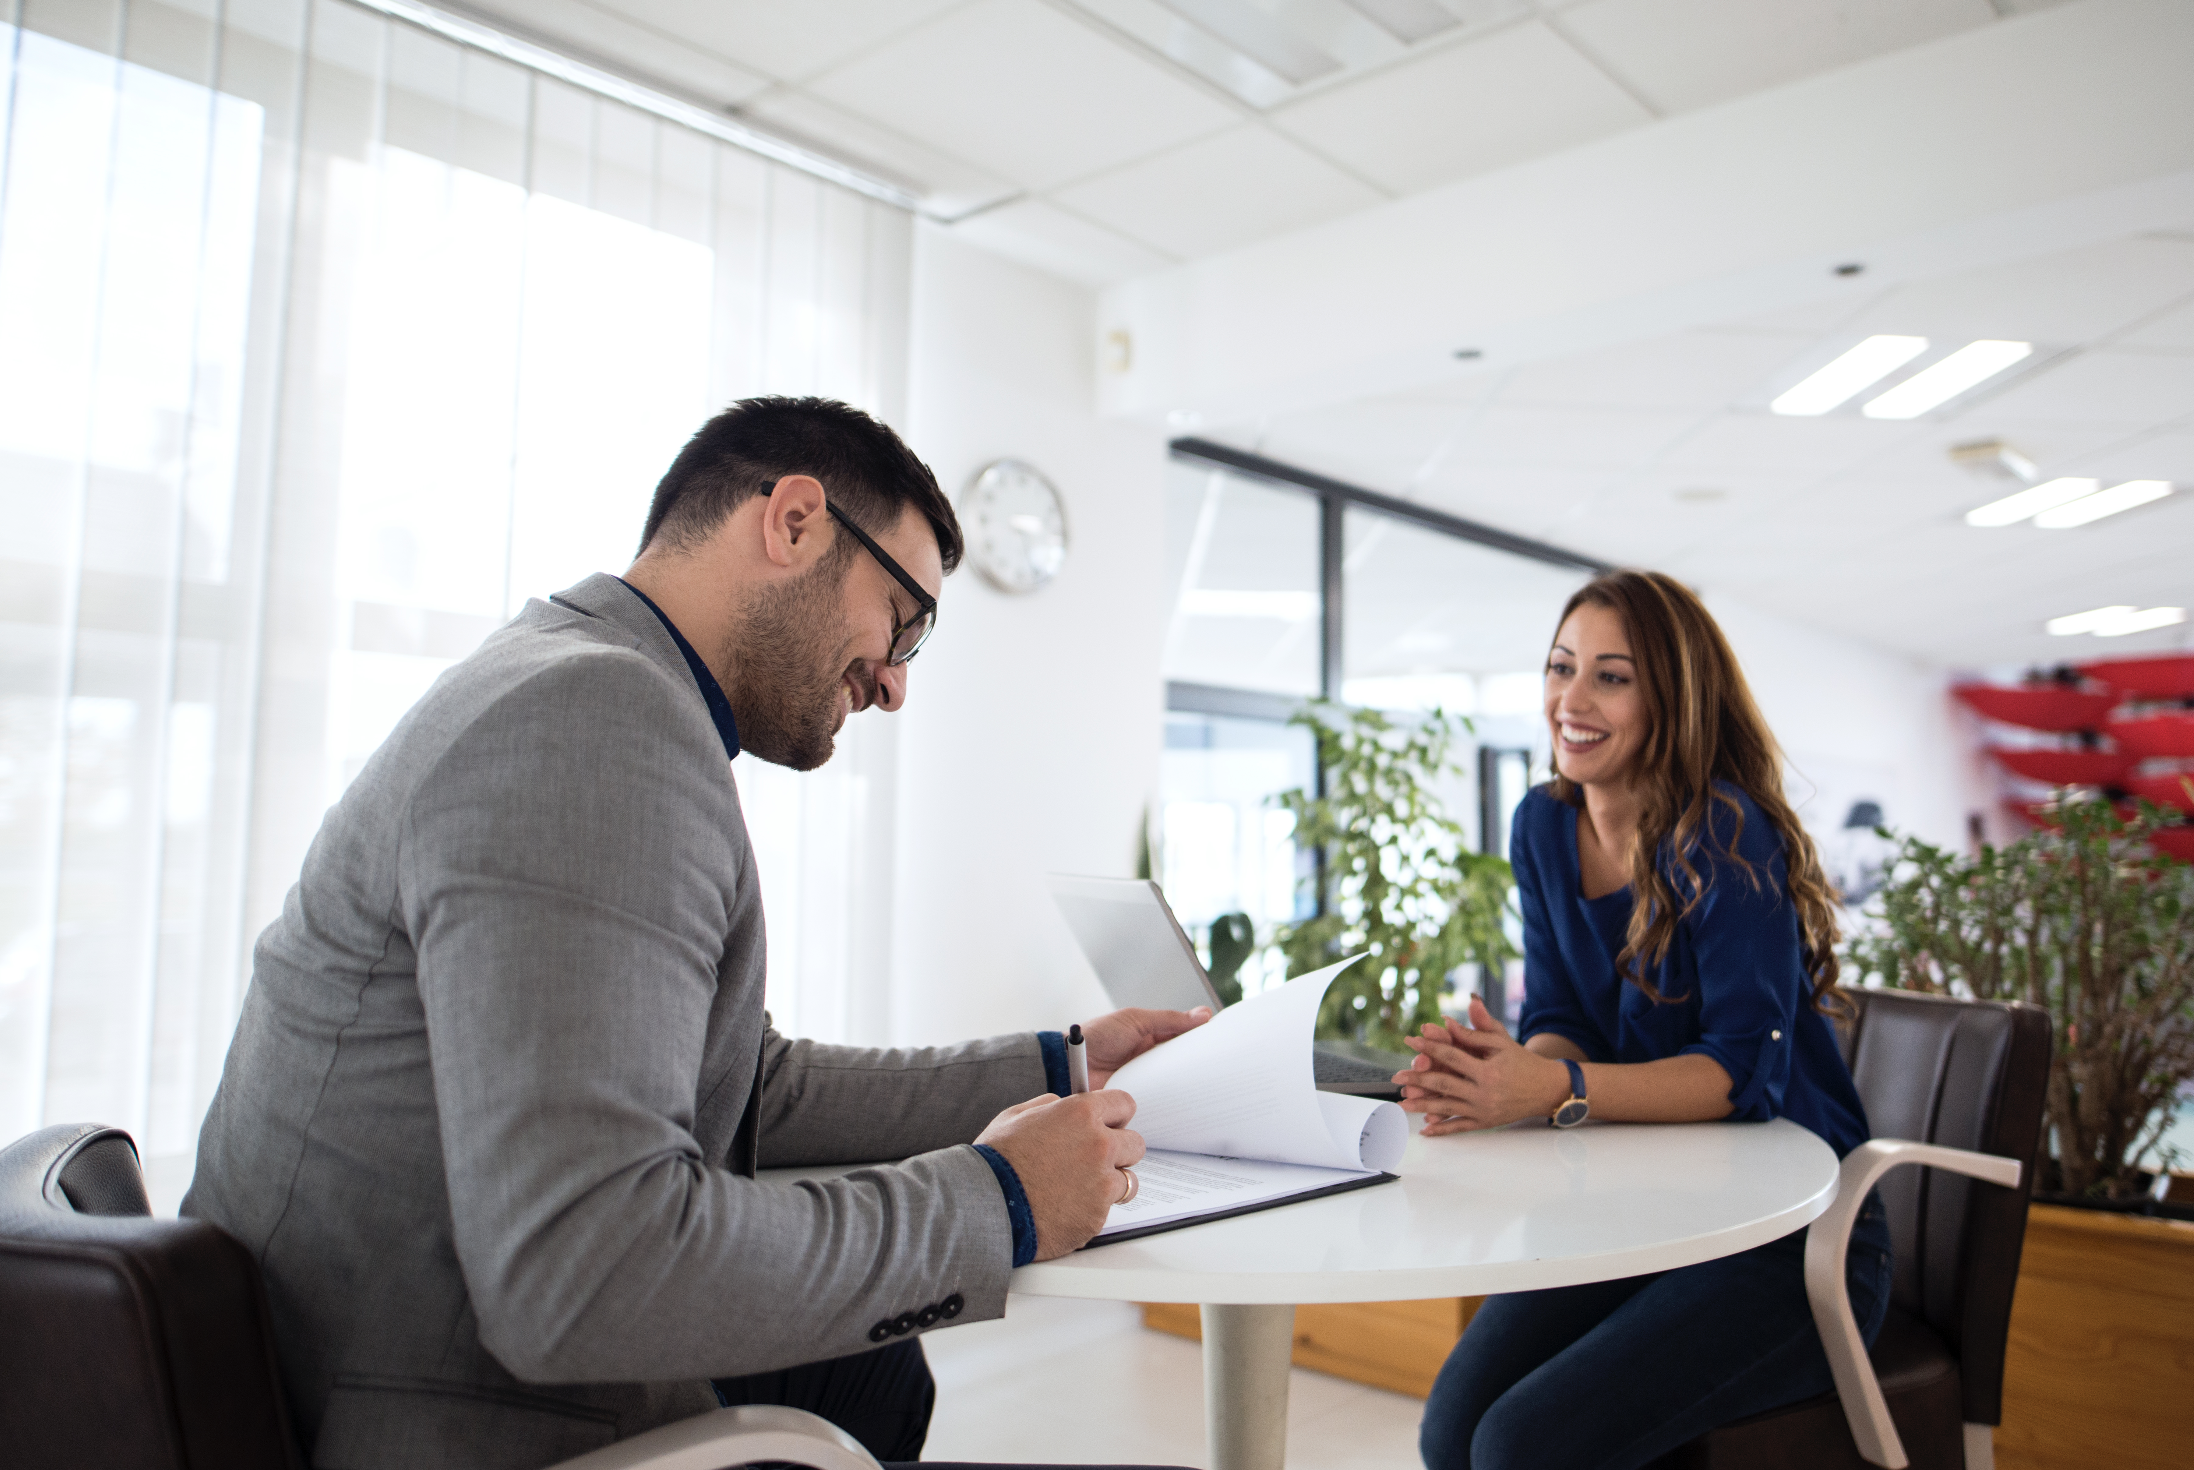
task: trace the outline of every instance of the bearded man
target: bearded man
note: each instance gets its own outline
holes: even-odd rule
[[[761,897],[729,762],[742,754],[805,770],[824,763],[848,714],[905,702],[909,661],[936,623],[937,591],[963,551],[957,520],[929,470],[883,424],[828,400],[750,399],[696,433],[658,486],[638,557],[623,579],[598,574],[524,611],[435,683],[329,811],[279,918],[265,932],[184,1209],[238,1235],[263,1263],[283,1383],[310,1462],[334,1470],[532,1470],[722,1403],[786,1403],[831,1417],[886,1461],[917,1458],[934,1391],[915,1335],[934,1326],[1001,1316],[1011,1268],[1080,1247],[1131,1187],[1133,1101],[1111,1090],[1071,1096],[1060,1036],[1028,1033],[934,1049],[870,1050],[786,1040],[768,1025]],[[1092,1082],[1203,1015],[1128,1010],[1085,1023]],[[756,1179],[760,1166],[896,1161],[802,1184]]]

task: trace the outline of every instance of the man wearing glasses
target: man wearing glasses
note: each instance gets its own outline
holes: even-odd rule
[[[237,1234],[263,1263],[281,1367],[302,1440],[316,1465],[531,1470],[723,1403],[787,1403],[831,1417],[888,1462],[917,1458],[934,1392],[915,1337],[928,1327],[1001,1315],[1011,1268],[1079,1248],[1131,1186],[1133,1101],[1108,1090],[1067,1097],[1065,1049],[1055,1032],[882,1051],[788,1040],[767,1027],[760,891],[728,761],[744,754],[803,770],[823,764],[848,714],[904,703],[909,662],[937,624],[937,590],[962,555],[960,528],[932,474],[889,429],[841,403],[759,398],[734,405],[696,433],[658,486],[638,558],[622,578],[599,574],[525,611],[434,684],[328,814],[281,916],[266,932],[184,1208]],[[1093,1082],[1202,1015],[1128,1010],[1085,1023]],[[759,1182],[760,1166],[891,1161],[818,1183]]]

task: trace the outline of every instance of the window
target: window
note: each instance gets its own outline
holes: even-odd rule
[[[1438,796],[1482,850],[1502,853],[1512,812],[1548,758],[1540,701],[1544,653],[1564,601],[1597,565],[1583,558],[1204,440],[1175,441],[1166,502],[1173,604],[1166,658],[1169,709],[1155,867],[1184,926],[1207,948],[1210,922],[1225,912],[1248,912],[1266,943],[1274,926],[1307,912],[1312,858],[1293,849],[1291,818],[1271,804],[1273,794],[1319,781],[1309,733],[1284,723],[1312,695],[1408,714],[1437,708],[1473,719],[1477,751]],[[1486,988],[1496,1013],[1505,1013],[1522,977],[1516,965],[1503,984]]]
[[[324,810],[424,688],[526,601],[630,560],[655,480],[711,407],[753,392],[826,393],[893,416],[902,374],[911,224],[904,212],[661,117],[344,0],[75,1],[31,8],[9,41],[7,133],[0,171],[0,595],[0,1138],[61,1118],[95,1118],[133,1131],[159,1195],[187,1162],[225,1051],[254,936],[277,911]],[[827,1040],[847,1015],[848,956],[877,905],[849,881],[874,780],[849,729],[846,760],[813,775],[740,768],[771,917],[772,1007]],[[800,905],[803,881],[821,876],[844,903]]]

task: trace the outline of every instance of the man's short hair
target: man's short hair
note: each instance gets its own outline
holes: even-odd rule
[[[767,396],[740,400],[710,420],[690,439],[657,486],[641,540],[641,553],[659,542],[678,550],[703,541],[740,503],[769,493],[785,475],[806,474],[822,483],[827,498],[873,538],[889,534],[909,503],[921,510],[935,534],[944,572],[950,574],[963,558],[964,540],[954,511],[930,470],[889,427],[856,408],[825,398]],[[843,537],[832,562],[849,561],[854,539]]]

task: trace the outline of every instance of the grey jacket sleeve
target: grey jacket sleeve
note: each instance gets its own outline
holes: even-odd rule
[[[771,1029],[763,1044],[764,1091],[761,1124],[761,1162],[764,1167],[893,1159],[971,1141],[1003,1108],[1045,1093],[1048,1087],[1039,1041],[1029,1032],[946,1047],[891,1049],[838,1046],[784,1038]]]
[[[965,1320],[1002,1315],[1012,1229],[994,1175],[972,1148],[953,1147],[822,1183],[774,1184],[739,1177],[704,1157],[693,1131],[700,1067],[729,926],[725,871],[749,859],[721,751],[704,717],[641,655],[606,649],[600,656],[555,662],[504,696],[505,707],[461,731],[418,786],[400,837],[398,906],[416,948],[456,1251],[484,1344],[517,1378],[538,1382],[622,1382],[746,1374],[866,1350],[874,1323],[959,1293]]]

